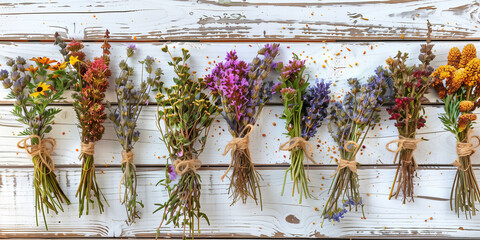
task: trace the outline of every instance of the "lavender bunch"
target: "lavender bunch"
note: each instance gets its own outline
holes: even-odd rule
[[[115,132],[122,147],[122,161],[121,166],[123,174],[120,182],[125,188],[123,199],[120,194],[120,200],[125,206],[127,214],[127,224],[133,223],[135,219],[139,217],[136,209],[137,204],[143,207],[142,202],[137,200],[137,194],[136,190],[137,182],[137,176],[133,155],[133,146],[139,139],[140,133],[136,128],[138,118],[144,105],[148,104],[149,94],[154,84],[160,80],[161,73],[157,72],[153,73],[153,67],[154,59],[148,56],[143,61],[139,61],[142,65],[148,74],[147,80],[145,82],[142,75],[141,85],[139,90],[135,89],[133,81],[129,78],[134,74],[133,68],[127,64],[128,58],[132,57],[136,49],[135,45],[130,45],[127,49],[127,58],[121,61],[119,65],[121,71],[119,75],[115,80],[115,89],[118,105],[114,110],[109,104],[110,113],[109,117],[114,124]]]
[[[308,188],[307,180],[309,181],[305,173],[304,160],[305,157],[314,163],[316,163],[311,156],[313,153],[313,146],[307,141],[317,133],[317,128],[321,125],[321,121],[326,117],[328,104],[330,99],[329,94],[329,89],[330,83],[318,82],[314,85],[308,88],[309,84],[307,79],[304,78],[305,65],[305,61],[299,60],[297,55],[294,55],[294,59],[289,61],[289,64],[283,67],[280,79],[280,83],[274,87],[276,91],[280,90],[283,104],[285,108],[280,118],[286,120],[286,133],[291,139],[280,146],[280,150],[286,151],[290,151],[290,157],[291,163],[290,167],[286,170],[282,190],[283,195],[285,187],[287,176],[289,172],[293,182],[292,195],[293,197],[296,187],[300,197],[299,202],[301,203],[303,197],[307,198],[311,197]]]
[[[272,89],[273,83],[265,81],[269,74],[276,66],[273,60],[278,54],[279,44],[266,44],[265,47],[258,51],[258,55],[253,60],[250,64],[238,59],[235,51],[229,52],[224,62],[217,64],[210,75],[205,77],[206,87],[212,91],[214,97],[219,97],[224,111],[222,114],[229,126],[229,130],[234,138],[225,148],[224,155],[231,151],[232,161],[226,173],[222,176],[222,180],[233,166],[233,171],[229,188],[229,192],[233,199],[232,204],[236,203],[240,198],[244,204],[249,197],[253,198],[257,204],[261,201],[261,194],[259,184],[261,177],[254,167],[248,146],[249,142],[249,136],[264,105],[269,101],[273,94]]]
[[[356,78],[347,80],[352,89],[344,96],[343,103],[336,102],[329,107],[328,124],[328,128],[332,137],[337,143],[339,147],[340,157],[335,175],[329,190],[330,195],[326,203],[322,214],[322,218],[332,221],[338,221],[343,218],[345,213],[353,208],[357,211],[360,206],[364,216],[362,199],[359,192],[359,181],[357,171],[356,155],[360,149],[369,130],[375,126],[380,120],[380,108],[384,101],[384,95],[386,91],[386,77],[382,68],[380,67],[375,70],[375,75],[369,78],[368,82],[362,86]]]

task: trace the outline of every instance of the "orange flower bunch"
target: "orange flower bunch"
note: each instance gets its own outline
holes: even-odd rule
[[[451,208],[460,216],[460,212],[464,212],[467,218],[475,214],[477,210],[475,205],[480,199],[480,189],[473,171],[471,167],[471,154],[475,151],[473,145],[470,141],[470,139],[478,136],[471,136],[471,130],[473,122],[478,118],[473,112],[476,107],[480,106],[480,60],[477,56],[474,44],[467,44],[462,51],[455,47],[449,51],[447,65],[440,66],[432,75],[433,80],[433,85],[444,102],[445,113],[440,114],[440,119],[446,129],[456,135],[457,142],[456,146],[458,158],[452,164],[457,170],[453,186],[451,191],[450,204]]]
[[[440,66],[432,75],[434,81],[433,85],[437,91],[441,99],[445,98],[447,94],[450,95],[457,93],[463,86],[466,93],[469,98],[471,97],[476,98],[480,97],[480,59],[477,58],[475,45],[471,44],[467,44],[463,49],[461,53],[457,47],[453,47],[449,52],[447,65]],[[471,95],[473,91],[475,94]]]
[[[476,106],[480,105],[478,101],[480,94],[480,59],[477,57],[475,45],[471,44],[467,44],[461,52],[457,47],[453,47],[449,52],[447,65],[440,66],[432,75],[434,80],[433,84],[440,98],[444,99],[447,95],[456,95],[461,101],[459,107],[459,109],[462,114],[458,120],[458,131],[463,132],[472,121],[476,120],[476,115],[470,112],[474,110]]]

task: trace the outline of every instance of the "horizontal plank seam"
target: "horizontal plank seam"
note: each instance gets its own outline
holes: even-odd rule
[[[362,164],[357,168],[362,169],[392,169],[397,167],[397,164]],[[282,169],[287,168],[291,165],[287,164],[255,164],[256,169],[264,170],[273,169]],[[419,169],[455,169],[454,165],[446,164],[433,164],[431,165],[425,164],[418,165]],[[336,169],[338,165],[334,164],[314,165],[307,165],[307,170]],[[228,168],[228,164],[209,165],[207,164],[200,168],[200,170],[224,170]],[[135,166],[138,169],[163,168],[167,165],[164,164],[140,164]],[[0,165],[0,169],[20,169],[31,168],[34,166],[24,165],[14,165],[16,166],[8,165]],[[98,170],[109,170],[113,168],[120,168],[120,164],[110,164],[107,166],[99,164],[96,164],[95,167]],[[80,168],[81,164],[75,165],[57,164],[55,169],[71,169]],[[480,164],[472,164],[472,168],[476,168],[480,167]]]
[[[316,43],[329,42],[348,43],[355,42],[364,43],[379,42],[377,43],[386,42],[416,42],[427,41],[423,38],[409,38],[403,39],[399,38],[385,39],[368,38],[360,39],[296,39],[292,38],[280,39],[244,39],[240,38],[233,41],[230,37],[229,39],[210,39],[206,40],[202,39],[195,40],[183,39],[174,39],[142,40],[122,40],[110,39],[109,42],[112,43],[182,43],[230,43],[263,43],[267,42],[294,43]],[[16,39],[0,38],[0,42],[33,42],[31,43],[40,42],[54,42],[54,39]],[[437,39],[432,39],[432,43],[438,42],[461,41],[478,41],[480,38],[476,37],[477,38],[459,38]],[[79,41],[86,43],[99,42],[103,42],[103,39],[75,39]]]

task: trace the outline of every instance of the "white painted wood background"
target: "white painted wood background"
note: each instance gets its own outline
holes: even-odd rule
[[[0,64],[4,64],[7,57],[22,56],[30,58],[36,56],[59,58],[58,48],[51,43],[55,30],[64,37],[91,41],[85,44],[89,56],[100,55],[100,42],[106,27],[110,30],[112,38],[112,64],[115,77],[119,60],[125,56],[125,47],[130,42],[136,42],[138,49],[137,60],[151,54],[164,71],[163,81],[171,82],[172,73],[166,62],[168,57],[159,50],[167,42],[172,49],[188,48],[192,53],[191,66],[198,76],[204,75],[232,49],[236,49],[242,59],[249,61],[265,42],[282,42],[279,60],[288,61],[293,51],[307,61],[310,76],[334,81],[333,92],[337,97],[346,90],[346,79],[350,77],[366,78],[388,57],[400,50],[410,53],[410,62],[415,64],[419,46],[425,37],[427,18],[433,25],[435,44],[435,67],[445,63],[448,50],[454,46],[462,47],[467,43],[479,39],[479,3],[475,1],[387,0],[383,1],[249,0],[149,0],[119,0],[73,1],[30,0],[0,1]],[[288,164],[288,154],[276,150],[285,141],[283,120],[277,119],[283,109],[276,100],[266,107],[251,138],[252,157],[265,180],[261,183],[264,211],[251,202],[231,207],[227,192],[228,182],[221,182],[220,177],[230,160],[220,154],[224,146],[231,138],[221,117],[214,124],[206,151],[202,156],[202,209],[210,217],[210,227],[202,221],[200,238],[289,238],[293,237],[364,238],[477,238],[480,234],[480,215],[468,220],[458,217],[450,209],[448,200],[455,170],[450,164],[456,158],[454,137],[443,129],[437,117],[443,107],[434,93],[430,93],[427,114],[427,126],[418,133],[431,141],[421,143],[415,154],[419,163],[415,202],[402,205],[400,200],[387,200],[395,170],[392,153],[385,151],[384,145],[398,135],[384,110],[382,122],[369,136],[358,160],[363,166],[359,169],[361,189],[365,204],[366,219],[362,220],[359,213],[348,213],[341,223],[320,225],[320,212],[314,208],[322,209],[335,167],[335,146],[324,126],[311,142],[315,147],[315,158],[321,165],[310,166],[311,189],[316,197],[299,205],[297,197],[280,197],[281,183]],[[78,160],[79,136],[70,99],[64,102],[51,134],[58,142],[54,155],[59,181],[72,203],[63,214],[48,216],[50,231],[35,226],[31,161],[24,152],[16,148],[17,135],[24,128],[11,116],[12,101],[5,99],[7,91],[0,89],[0,237],[37,238],[103,238],[152,237],[161,218],[160,214],[153,215],[154,203],[166,201],[166,191],[154,184],[163,177],[166,150],[158,138],[159,134],[154,123],[154,106],[145,107],[138,124],[142,135],[135,147],[137,168],[139,172],[139,197],[145,205],[139,220],[131,226],[126,226],[124,210],[118,201],[118,182],[120,178],[120,148],[109,121],[104,139],[99,142],[96,157],[99,182],[111,206],[101,216],[95,212],[78,220],[78,202],[74,197],[79,180],[80,164]],[[166,226],[161,230],[164,237],[181,237],[181,230]],[[473,156],[476,173],[480,175],[479,154]],[[108,100],[114,100],[112,88],[107,95]]]

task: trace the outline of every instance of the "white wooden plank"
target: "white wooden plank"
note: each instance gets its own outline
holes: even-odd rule
[[[170,0],[156,1],[146,0],[112,1],[108,0],[84,1],[75,1],[21,0],[13,2],[3,1],[0,5],[0,22],[9,22],[0,26],[0,39],[16,40],[21,39],[51,39],[56,30],[68,38],[97,39],[102,37],[105,28],[109,28],[113,39],[128,41],[133,38],[140,40],[220,40],[233,41],[247,39],[261,40],[270,39],[302,40],[345,39],[349,40],[366,39],[425,39],[427,18],[432,22],[434,31],[433,36],[438,39],[478,39],[478,6],[475,2],[464,0],[433,1],[429,0],[409,1],[353,1],[340,1],[330,0],[320,2],[313,0],[294,1],[290,0],[274,1],[248,0],[213,0],[191,1]]]
[[[219,181],[223,170],[214,170],[200,171],[202,179],[202,208],[210,218],[211,225],[201,222],[202,237],[356,237],[411,237],[415,238],[430,237],[441,237],[476,238],[480,232],[480,219],[477,215],[470,220],[459,218],[450,209],[448,200],[454,173],[453,169],[421,168],[415,181],[416,187],[416,195],[415,202],[402,205],[400,200],[388,200],[389,189],[395,169],[360,169],[360,191],[365,203],[366,220],[361,220],[361,213],[349,212],[343,221],[334,225],[327,222],[321,227],[320,211],[315,211],[315,208],[322,209],[334,168],[310,170],[312,194],[317,197],[299,205],[297,197],[280,196],[283,169],[269,170],[259,170],[265,180],[261,183],[264,206],[263,211],[251,201],[244,205],[240,204],[230,207],[230,200],[227,195],[228,183]],[[79,169],[61,169],[58,175],[62,186],[74,204],[67,207],[64,214],[48,216],[50,231],[46,232],[42,226],[36,228],[35,223],[31,169],[9,169],[1,168],[0,175],[2,180],[0,186],[0,237],[153,237],[161,216],[157,214],[153,215],[154,203],[165,201],[167,195],[162,187],[156,187],[154,183],[162,177],[163,171],[159,168],[147,169],[143,168],[139,169],[139,195],[146,207],[140,211],[142,218],[130,227],[124,223],[125,214],[118,200],[118,181],[122,175],[118,169],[103,169],[105,174],[98,174],[98,180],[111,206],[101,216],[96,213],[78,219],[77,202],[74,197],[79,178]],[[167,226],[161,230],[163,235],[179,236],[181,230]],[[476,168],[476,173],[480,175],[480,170]]]
[[[288,139],[284,134],[284,121],[278,118],[283,110],[283,106],[267,106],[264,111],[251,137],[250,144],[253,159],[256,164],[265,165],[277,164],[284,165],[289,163],[288,152],[278,151],[279,146]],[[452,134],[443,130],[442,124],[438,118],[438,114],[444,112],[441,106],[431,106],[426,108],[427,120],[427,127],[421,129],[418,136],[430,140],[420,143],[415,153],[416,158],[419,164],[434,165],[440,164],[445,165],[451,164],[456,158],[455,145],[455,138]],[[55,163],[61,165],[78,166],[80,163],[78,159],[80,144],[79,132],[75,124],[76,120],[73,109],[69,107],[61,107],[63,110],[55,121],[56,123],[50,136],[57,140],[57,146],[54,152]],[[163,143],[159,140],[160,136],[155,124],[155,106],[145,108],[138,122],[138,128],[141,132],[140,140],[135,146],[135,160],[138,165],[158,165],[165,164],[167,153]],[[0,166],[32,166],[29,156],[23,150],[17,149],[16,144],[22,137],[17,136],[24,126],[15,121],[10,112],[11,106],[0,106]],[[394,153],[385,150],[385,145],[390,141],[397,139],[397,132],[393,121],[389,120],[386,111],[382,111],[382,121],[369,135],[364,143],[365,147],[358,155],[358,161],[362,164],[393,164]],[[201,160],[207,165],[213,166],[218,165],[224,166],[230,164],[230,156],[222,156],[223,150],[227,142],[231,140],[227,125],[220,116],[212,127],[205,151],[201,156]],[[120,154],[121,150],[111,124],[107,120],[105,137],[97,144],[96,161],[97,165],[104,166],[120,164],[121,158]],[[338,158],[337,147],[328,133],[326,123],[319,131],[314,139],[310,140],[314,147],[314,158],[319,164],[328,165],[336,164],[334,159]],[[475,128],[474,133],[480,135],[480,128]],[[475,160],[478,153],[474,155],[474,164],[479,164]]]
[[[365,79],[373,74],[374,69],[381,65],[385,65],[385,59],[396,55],[398,50],[409,53],[409,64],[418,63],[419,48],[422,41],[414,42],[380,42],[322,43],[281,43],[279,61],[288,62],[294,53],[298,54],[300,58],[307,59],[307,72],[312,80],[319,77],[333,82],[332,92],[337,95],[349,90],[346,79],[354,77]],[[250,62],[264,43],[169,43],[169,48],[179,54],[182,47],[191,50],[192,57],[189,64],[199,77],[209,73],[214,66],[225,58],[227,51],[236,50],[241,59]],[[46,56],[58,60],[62,58],[57,47],[50,43],[20,43],[0,42],[0,67],[8,69],[6,65],[7,57],[13,58],[17,56],[21,56],[27,59],[38,56]],[[161,79],[168,84],[172,84],[173,72],[167,64],[169,56],[162,52],[163,43],[140,43],[136,45],[138,50],[131,62],[136,71],[135,82],[139,83],[141,79],[141,65],[136,62],[143,59],[148,55],[155,57],[158,61],[156,66],[162,68],[165,74]],[[126,55],[126,43],[112,43],[112,70],[113,74],[110,80],[111,86],[107,93],[107,100],[115,101],[113,86],[114,80],[118,72],[118,64]],[[456,41],[454,42],[437,42],[434,48],[434,52],[437,56],[431,65],[435,67],[445,64],[449,49],[454,46],[461,48],[469,42]],[[101,55],[100,43],[86,43],[85,51],[90,58]],[[8,91],[0,87],[0,102],[12,101],[5,99]],[[438,98],[434,92],[427,96],[431,102],[437,102]],[[275,80],[278,75],[272,74],[270,79]],[[64,96],[70,96],[69,92]]]

